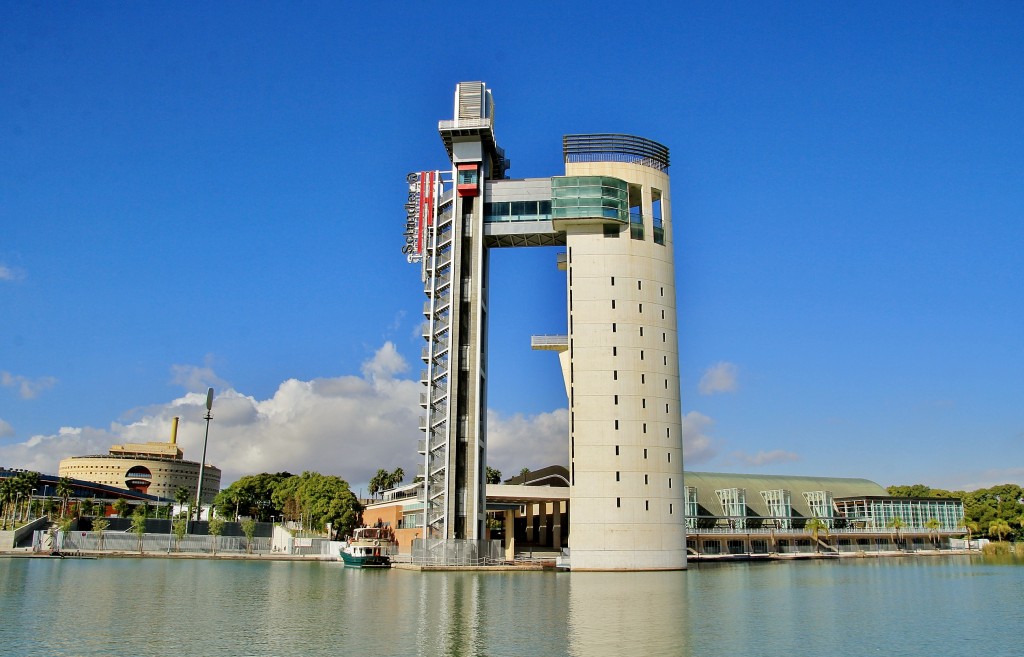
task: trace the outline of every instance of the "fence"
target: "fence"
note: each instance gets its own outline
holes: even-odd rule
[[[270,538],[254,537],[251,542],[244,537],[223,536],[219,537],[198,535],[186,535],[179,541],[171,534],[157,534],[147,533],[142,535],[142,553],[161,553],[176,552],[198,554],[223,554],[266,553],[271,551]],[[59,532],[56,538],[56,544],[51,547],[49,533],[44,531],[35,531],[33,538],[33,549],[38,551],[50,549],[55,549],[65,552],[87,551],[94,552],[140,552],[140,540],[138,535],[120,532],[103,532],[101,536],[94,532]]]
[[[505,562],[504,550],[499,540],[430,539],[419,538],[412,542],[411,554],[407,557],[403,556],[396,560],[416,565],[451,566],[477,566],[498,565]]]

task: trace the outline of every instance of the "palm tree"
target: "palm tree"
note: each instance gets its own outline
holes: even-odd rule
[[[125,517],[127,513],[129,506],[128,502],[123,498],[118,498],[112,505],[116,514],[120,517]]]
[[[970,550],[972,536],[973,532],[979,531],[979,526],[977,522],[968,520],[965,518],[961,518],[958,526],[964,528],[966,532],[967,549]]]
[[[991,536],[997,536],[999,541],[1002,542],[1003,536],[1010,533],[1012,529],[1006,521],[1002,519],[998,519],[991,522],[988,529],[988,534]]]
[[[10,501],[14,500],[14,487],[13,482],[10,478],[5,478],[0,481],[0,530],[7,530],[7,507]]]
[[[901,541],[901,531],[904,526],[904,523],[900,517],[894,517],[887,522],[886,526],[893,530],[894,541],[898,548]]]
[[[61,517],[67,515],[67,507],[68,501],[73,492],[73,486],[69,477],[60,477],[56,488],[57,496],[62,499]]]
[[[805,525],[805,529],[810,533],[815,546],[815,551],[816,553],[820,552],[820,545],[819,536],[822,532],[828,537],[828,526],[822,519],[815,517],[808,520]]]
[[[924,527],[928,529],[929,537],[932,538],[933,545],[936,550],[939,548],[938,543],[940,536],[940,532],[941,524],[939,520],[935,518],[930,518],[924,523]]]

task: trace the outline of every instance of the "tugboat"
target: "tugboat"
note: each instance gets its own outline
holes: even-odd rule
[[[397,553],[398,544],[390,527],[363,527],[354,529],[353,535],[346,545],[340,549],[340,556],[346,567],[367,568],[389,568],[391,564],[391,555]]]

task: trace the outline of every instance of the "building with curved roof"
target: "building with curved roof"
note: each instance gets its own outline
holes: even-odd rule
[[[176,437],[178,418],[174,417],[170,442],[129,443],[111,446],[108,454],[68,457],[60,461],[57,475],[74,479],[132,491],[159,498],[174,499],[177,488],[184,488],[194,495],[198,487],[200,470],[200,462],[184,460],[182,450],[176,446]],[[202,504],[210,504],[220,489],[221,469],[207,463],[203,469],[203,489],[201,499]]]

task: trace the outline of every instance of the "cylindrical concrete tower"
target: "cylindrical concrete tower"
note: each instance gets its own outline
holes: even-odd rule
[[[552,179],[552,218],[555,229],[565,230],[568,320],[568,377],[569,381],[571,504],[570,561],[572,570],[682,569],[686,567],[683,469],[674,265],[667,148],[649,140],[626,135],[570,135],[564,141],[566,176]]]

